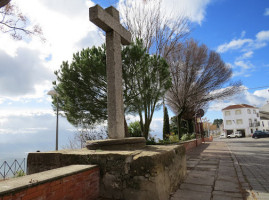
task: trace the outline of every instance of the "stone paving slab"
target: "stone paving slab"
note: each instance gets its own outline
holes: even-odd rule
[[[242,200],[242,196],[241,192],[236,192],[238,193],[231,192],[217,191],[213,191],[213,197],[216,196],[223,196],[235,198],[241,198]]]
[[[187,190],[201,192],[211,193],[213,189],[212,186],[200,185],[185,183],[184,183],[180,185],[180,189],[183,190]]]
[[[243,188],[249,189],[248,188],[244,178],[240,173],[237,173],[239,167],[235,165],[234,160],[225,142],[214,142],[202,144],[198,147],[187,153],[187,166],[189,166],[187,173],[188,173],[183,183],[180,185],[178,190],[173,194],[171,196],[170,200],[193,200],[197,199],[206,200],[231,200],[248,199],[247,197],[252,196]],[[239,178],[242,181],[244,188],[240,186]]]
[[[199,185],[203,185],[212,186],[214,183],[214,177],[202,177],[189,175],[184,182],[185,183],[189,183]]]
[[[211,194],[210,192],[206,193],[208,192],[195,192],[187,190],[178,190],[171,198],[171,200],[193,200],[197,199],[198,200],[198,199],[205,200],[210,200],[211,198]]]
[[[218,191],[231,192],[240,192],[240,187],[238,183],[239,182],[234,182],[236,183],[228,181],[217,180],[215,183],[214,190]]]

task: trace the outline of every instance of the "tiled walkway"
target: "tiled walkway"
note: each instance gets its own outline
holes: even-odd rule
[[[187,166],[188,174],[183,182],[180,186],[178,190],[171,196],[170,200],[193,200],[197,199],[206,200],[229,200],[254,199],[251,194],[248,184],[246,183],[241,170],[236,160],[229,150],[225,142],[214,142],[202,144],[198,147],[187,153]]]

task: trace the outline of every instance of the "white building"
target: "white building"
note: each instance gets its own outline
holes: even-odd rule
[[[266,103],[268,104],[266,104],[259,109],[260,113],[260,117],[261,121],[260,126],[260,130],[265,131],[269,131],[269,102]]]
[[[224,130],[227,135],[231,134],[237,131],[241,131],[243,137],[249,136],[257,130],[259,130],[260,122],[259,109],[255,107],[245,104],[240,104],[238,105],[232,105],[222,109],[223,117]]]

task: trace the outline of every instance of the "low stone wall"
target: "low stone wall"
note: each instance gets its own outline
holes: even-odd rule
[[[186,173],[186,158],[184,146],[180,145],[149,145],[142,149],[131,151],[121,151],[89,150],[85,149],[77,150],[62,150],[57,152],[37,153],[30,153],[28,156],[28,172],[33,173],[54,168],[75,164],[95,164],[99,166],[100,170],[100,196],[106,198],[114,199],[143,200],[153,199],[156,200],[162,200],[169,199],[169,195],[176,190],[179,184],[183,179]]]
[[[180,142],[179,144],[184,146],[186,150],[187,151],[188,151],[193,148],[195,148],[195,147],[200,145],[201,144],[203,143],[201,142],[211,142],[213,141],[213,137],[211,136],[208,138],[200,138],[196,140],[196,139],[191,140],[183,142]]]
[[[211,136],[203,139],[205,140],[203,141],[208,142],[212,142],[213,140],[213,136]]]
[[[30,200],[51,199],[55,200],[62,199],[81,199],[94,200],[98,198],[99,194],[99,167],[92,165],[73,165],[56,169],[34,174],[21,177],[17,178],[14,178],[0,182],[0,200]]]

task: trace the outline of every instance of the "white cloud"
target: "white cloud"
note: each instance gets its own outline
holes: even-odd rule
[[[234,39],[227,43],[222,44],[217,47],[217,52],[222,53],[224,53],[231,50],[239,50],[245,52],[251,52],[251,50],[253,55],[253,50],[258,49],[259,49],[266,46],[267,45],[266,41],[269,41],[269,30],[263,31],[261,31],[256,34],[256,39],[244,38],[242,38],[242,33],[241,34],[241,38],[239,39]],[[243,35],[245,35],[245,31],[244,33]]]
[[[269,41],[269,30],[265,31],[261,31],[256,34],[256,36],[257,40],[262,41]]]
[[[241,58],[242,59],[251,58],[252,57],[254,52],[253,51],[249,51],[245,53],[244,53]]]
[[[253,94],[256,96],[261,97],[266,99],[269,100],[269,88],[265,89],[259,90],[256,90]]]
[[[264,14],[265,16],[269,16],[269,8],[266,8]]]
[[[221,101],[215,101],[211,103],[209,107],[209,111],[220,111],[224,108],[230,105],[241,104],[246,104],[254,106],[259,107],[263,106],[269,98],[269,95],[268,90],[269,88],[265,89],[259,90],[255,90],[253,93],[249,92],[248,88],[244,86],[241,86],[242,90],[243,91],[239,94],[234,96],[227,100]]]
[[[246,77],[250,76],[252,71],[255,70],[255,66],[249,61],[241,60],[242,59],[242,55],[241,57],[237,58],[235,62],[233,64],[229,63],[228,64],[232,69],[233,67],[233,77],[242,76]]]
[[[241,38],[244,38],[246,34],[246,31],[242,31],[241,34]]]
[[[13,114],[11,111],[7,112],[3,111],[0,114],[0,159],[4,156],[11,158],[17,157],[19,155],[24,154],[24,152],[33,152],[37,150],[46,151],[50,151],[55,149],[55,131],[56,117],[50,111],[46,112],[41,110],[42,111],[31,112],[25,113],[24,114],[22,110],[18,112],[14,111],[13,110]],[[59,116],[59,148],[68,143],[68,138],[73,136],[72,135],[76,132],[73,126],[69,124],[65,118]],[[72,128],[74,131],[70,132]]]
[[[161,14],[164,16],[170,16],[171,20],[175,20],[176,19],[180,16],[185,16],[192,22],[193,22],[197,23],[201,25],[205,17],[206,13],[206,9],[208,5],[213,1],[211,0],[181,0],[179,4],[177,0],[163,0],[161,5]],[[134,6],[136,4],[144,6],[147,9],[151,9],[152,5],[156,3],[156,1],[133,0],[119,0],[119,8],[122,14],[123,12],[122,6],[126,1],[130,5]]]
[[[242,38],[245,36],[246,32],[244,30],[241,34],[241,38],[239,39],[234,39],[227,43],[222,44],[217,47],[217,52],[222,53],[223,53],[234,50],[241,54],[241,55],[236,57],[233,65],[231,65],[234,69],[233,77],[234,76],[242,76],[247,77],[251,76],[251,71],[252,73],[254,69],[255,71],[255,66],[253,65],[249,59],[253,57],[255,50],[260,49],[266,46],[267,46],[269,39],[269,31],[261,31],[256,34],[256,38],[253,39],[249,38]]]
[[[236,50],[241,48],[245,45],[247,45],[253,42],[253,40],[249,39],[234,39],[228,43],[223,44],[217,47],[217,52],[222,53],[226,52],[230,50]]]
[[[170,15],[172,12],[175,17],[178,13],[182,13],[186,15],[190,20],[190,21],[195,22],[201,25],[203,20],[204,20],[206,13],[206,9],[208,5],[213,1],[209,0],[181,0],[179,4],[178,0],[165,0],[167,1],[162,1],[162,7],[163,9],[169,17],[169,13]]]
[[[49,90],[52,86],[51,83],[55,78],[53,71],[59,69],[62,61],[71,60],[73,54],[83,48],[90,47],[93,45],[99,45],[104,42],[104,36],[98,31],[96,26],[89,21],[89,7],[94,5],[93,1],[83,0],[71,0],[67,1],[61,0],[57,1],[49,0],[26,0],[24,1],[14,0],[11,2],[17,4],[21,10],[33,23],[37,23],[42,27],[44,36],[48,42],[43,43],[36,37],[27,41],[15,41],[5,34],[0,39],[0,55],[1,59],[0,70],[0,97],[16,99],[27,98],[40,98],[45,95],[45,91]],[[49,57],[51,59],[45,59]]]
[[[245,70],[249,69],[253,67],[251,63],[247,63],[243,61],[237,61],[236,60],[235,65]]]

